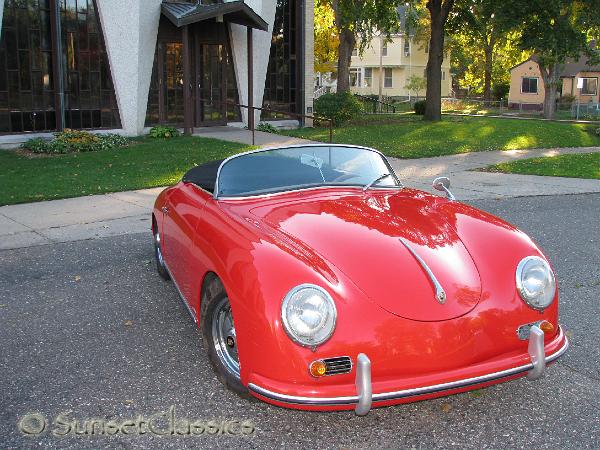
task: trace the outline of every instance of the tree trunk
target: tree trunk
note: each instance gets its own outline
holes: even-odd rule
[[[557,93],[557,88],[559,69],[559,64],[550,64],[547,68],[541,65],[539,65],[540,70],[544,84],[544,88],[545,94],[543,107],[544,109],[543,114],[545,119],[553,119],[555,114]]]
[[[345,27],[341,20],[341,16],[336,0],[332,3],[335,14],[335,22],[338,29],[339,36],[337,86],[337,92],[346,92],[350,90],[349,75],[349,69],[351,61],[351,57],[356,43],[355,37],[352,31]]]
[[[490,102],[492,99],[492,93],[491,84],[493,64],[493,54],[495,43],[495,39],[494,35],[492,31],[489,37],[485,36],[485,43],[484,50],[485,56],[484,79],[484,89],[483,93],[485,101]]]
[[[427,76],[426,106],[424,120],[438,121],[441,120],[441,67],[444,56],[444,29],[447,17],[454,3],[454,0],[428,0],[427,7],[430,13],[431,23],[431,34],[429,48],[429,56],[426,70]]]

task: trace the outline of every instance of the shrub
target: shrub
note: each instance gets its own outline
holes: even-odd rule
[[[314,110],[316,115],[324,117],[333,120],[334,125],[338,126],[358,116],[362,111],[362,104],[354,95],[349,92],[343,92],[339,93],[332,93],[323,95],[314,101]]]
[[[45,140],[42,138],[37,138],[31,139],[25,142],[22,147],[35,153],[59,153],[57,154],[96,151],[125,146],[129,143],[128,139],[122,136],[115,134],[93,134],[89,132],[81,130],[77,130],[65,129],[64,131],[55,133],[53,140]]]
[[[152,127],[148,135],[153,138],[170,138],[174,137],[179,136],[179,131],[175,127],[159,125],[159,126]]]
[[[574,95],[568,94],[564,94],[566,95],[562,95],[558,100],[557,98],[557,102],[564,105],[565,106],[569,106],[569,107],[576,101],[576,97]]]
[[[414,110],[415,114],[420,115],[424,115],[425,113],[426,104],[425,100],[421,100],[414,103]]]
[[[503,82],[493,85],[492,90],[492,94],[496,100],[506,99],[508,96],[510,89],[510,83],[506,82]]]
[[[263,122],[261,122],[256,126],[256,130],[269,133],[278,134],[278,131],[276,127],[269,123]]]
[[[598,128],[595,130],[595,134],[600,137],[600,128]]]

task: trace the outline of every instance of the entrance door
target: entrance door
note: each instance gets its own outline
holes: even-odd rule
[[[196,87],[195,92],[196,126],[201,126],[224,125],[227,123],[227,71],[228,59],[225,45],[219,44],[205,44],[199,43],[196,45],[195,66]]]

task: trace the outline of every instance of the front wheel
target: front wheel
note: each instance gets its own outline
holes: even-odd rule
[[[159,276],[165,280],[170,280],[170,276],[167,269],[165,264],[161,246],[161,241],[159,233],[156,225],[155,224],[153,233],[154,248],[155,260]]]
[[[242,384],[240,378],[240,365],[238,356],[237,339],[231,306],[224,288],[218,279],[213,279],[207,287],[202,299],[203,306],[201,315],[202,321],[203,340],[206,347],[209,359],[218,378],[229,389],[244,397],[249,397],[248,390]]]

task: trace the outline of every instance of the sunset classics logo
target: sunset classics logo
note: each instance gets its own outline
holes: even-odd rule
[[[212,435],[247,436],[254,434],[256,430],[254,423],[250,420],[202,419],[191,418],[177,416],[175,406],[170,406],[167,410],[148,415],[139,414],[132,418],[125,419],[117,418],[93,418],[77,419],[72,416],[72,411],[62,412],[50,419],[38,412],[28,413],[21,418],[17,425],[19,430],[25,435],[34,436],[49,433],[57,437],[76,436],[104,436],[127,435],[188,436]]]

